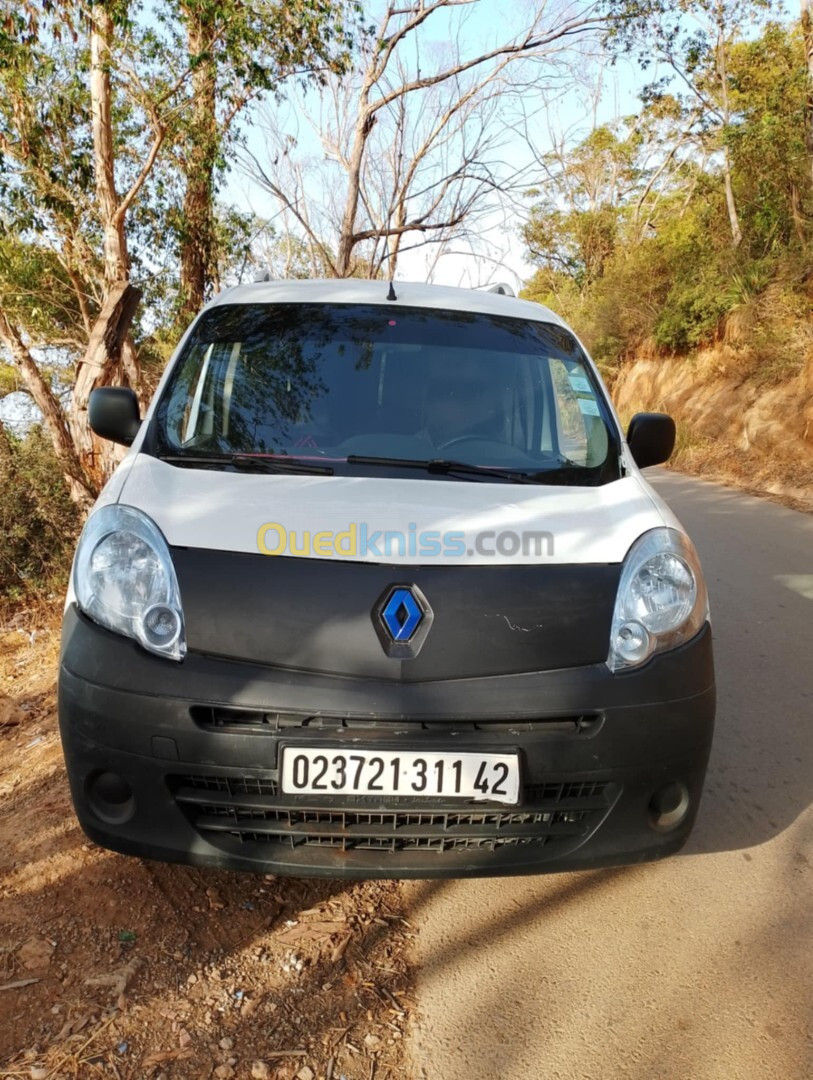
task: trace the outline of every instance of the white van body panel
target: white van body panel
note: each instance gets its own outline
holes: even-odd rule
[[[398,531],[406,537],[428,531],[465,534],[465,550],[460,554],[431,557],[393,548],[386,557],[369,550],[356,553],[352,561],[383,562],[393,565],[478,565],[553,563],[620,563],[633,542],[646,530],[675,522],[638,473],[599,487],[569,487],[466,481],[364,477],[248,474],[173,466],[145,454],[136,455],[125,477],[117,501],[141,509],[156,522],[170,545],[257,554],[259,529],[270,522],[295,533],[300,546],[305,533],[346,533],[351,523],[366,524],[368,533]],[[541,554],[533,543],[526,553],[500,555],[495,549],[495,537],[486,544],[493,555],[474,551],[475,533],[541,531],[551,534],[551,554]]]
[[[400,307],[463,311],[524,319],[558,325],[572,333],[560,317],[541,304],[484,291],[400,281],[393,283],[397,300],[388,301],[389,282],[356,279],[328,279],[322,280],[260,282],[235,286],[220,293],[211,300],[207,308],[230,304],[276,304],[291,303],[381,305],[383,314],[396,316]]]

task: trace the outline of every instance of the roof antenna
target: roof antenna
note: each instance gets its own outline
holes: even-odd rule
[[[386,299],[389,301],[396,301],[397,297],[394,288],[393,282],[394,281],[390,280],[389,285],[389,290]]]

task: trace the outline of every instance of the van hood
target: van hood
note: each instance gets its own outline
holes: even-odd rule
[[[345,534],[340,546],[343,561],[412,565],[587,564],[619,564],[639,534],[664,524],[681,527],[637,472],[600,487],[569,487],[412,478],[248,474],[174,466],[143,453],[135,453],[111,482],[118,490],[118,502],[138,508],[155,520],[170,546],[249,554],[263,552],[257,537],[265,542],[265,553],[336,560],[336,554],[313,549],[313,538],[319,533]],[[427,555],[428,533],[445,554]],[[278,550],[286,533],[289,539],[284,550]]]

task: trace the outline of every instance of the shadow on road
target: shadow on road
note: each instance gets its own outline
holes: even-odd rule
[[[811,993],[798,943],[810,940],[813,918],[808,907],[786,892],[777,907],[736,894],[712,912],[701,901],[703,870],[688,878],[677,863],[502,883],[490,904],[476,882],[451,882],[442,897],[418,897],[431,910],[431,942],[423,942],[417,989],[421,1011],[415,1046],[421,1080],[466,1080],[473,1075],[511,1080],[623,1076],[631,1080],[718,1080],[730,1077],[804,1080],[813,1070],[813,1053],[808,1028]],[[775,880],[778,888],[804,887],[796,863],[783,867]],[[438,923],[455,910],[459,918],[446,934],[438,931]]]

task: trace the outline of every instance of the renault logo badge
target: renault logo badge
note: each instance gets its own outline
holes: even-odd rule
[[[413,658],[418,654],[430,629],[434,616],[432,610],[422,592],[414,585],[393,585],[388,588],[377,601],[372,613],[372,620],[380,641],[387,655],[399,659]]]

